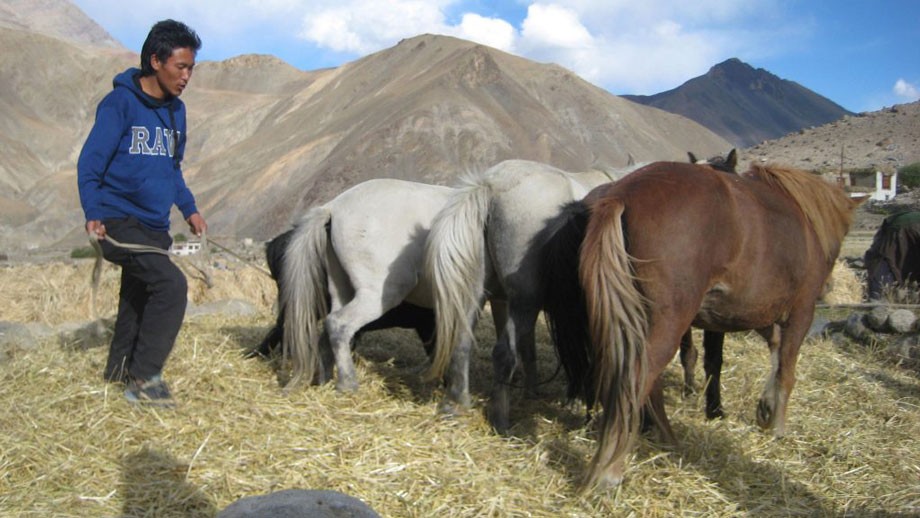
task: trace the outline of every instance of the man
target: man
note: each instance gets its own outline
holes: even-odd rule
[[[171,262],[167,251],[172,242],[169,232],[170,209],[175,204],[188,223],[192,233],[199,236],[206,232],[207,224],[198,211],[194,197],[186,185],[180,167],[186,143],[186,109],[179,97],[190,80],[201,41],[194,31],[180,22],[165,20],[154,24],[141,48],[141,69],[131,68],[113,78],[113,89],[97,106],[95,122],[78,159],[77,170],[79,193],[86,220],[85,227],[90,237],[100,240],[105,259],[122,267],[118,312],[104,376],[107,381],[125,383],[125,397],[131,402],[173,407],[172,395],[162,377],[162,371],[183,321],[187,300],[187,281],[182,272]]]

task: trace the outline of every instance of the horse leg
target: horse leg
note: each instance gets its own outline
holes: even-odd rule
[[[811,319],[803,319],[799,318],[797,322],[790,321],[782,330],[778,324],[758,331],[767,341],[771,352],[771,374],[768,378],[757,408],[757,420],[760,427],[765,430],[772,428],[774,437],[783,437],[785,433],[785,417],[788,400],[795,383],[795,369],[799,350]]]
[[[535,394],[537,381],[534,327],[538,312],[525,303],[509,302],[509,316],[499,339],[493,349],[493,367],[494,375],[489,414],[490,421],[497,432],[504,433],[510,428],[510,389],[519,354],[524,365],[526,393]]]
[[[669,421],[664,406],[663,385],[661,377],[658,377],[653,384],[648,398],[648,402],[644,408],[643,416],[648,421],[649,425],[654,424],[658,434],[659,441],[664,444],[673,447],[677,447],[677,440]]]
[[[278,347],[281,343],[283,338],[283,324],[284,326],[283,312],[281,312],[276,319],[275,323],[265,336],[260,344],[256,348],[252,349],[245,353],[245,358],[252,358],[256,357],[269,358],[273,356]]]
[[[683,391],[684,395],[689,395],[696,392],[695,379],[694,372],[699,354],[693,344],[692,335],[692,329],[688,328],[686,332],[682,335],[680,342],[680,353],[679,355],[684,374],[684,384]]]
[[[471,399],[469,389],[469,370],[471,351],[475,337],[465,334],[455,347],[451,357],[447,375],[446,385],[447,391],[444,398],[439,406],[439,412],[450,415],[460,415],[471,406]],[[467,316],[471,329],[475,329],[478,319],[478,312]]]
[[[723,418],[724,414],[721,401],[721,381],[720,381],[723,358],[724,333],[706,330],[704,334],[704,369],[706,376],[705,399],[705,411],[708,419]]]
[[[517,349],[519,353],[524,372],[524,382],[525,398],[533,399],[539,396],[537,388],[539,382],[538,377],[536,361],[535,327],[536,319],[536,314],[531,322],[528,330],[518,335],[518,345]]]
[[[335,361],[337,373],[336,382],[336,389],[341,392],[352,392],[358,389],[358,383],[352,353],[352,342],[355,335],[362,327],[380,317],[384,312],[381,308],[380,297],[376,297],[369,293],[359,290],[353,299],[340,308],[330,312],[325,321],[325,329]]]
[[[324,328],[320,335],[318,347],[320,355],[320,361],[317,367],[318,371],[315,376],[316,384],[321,385],[331,381],[333,375],[335,363],[335,359],[331,345],[328,331]]]
[[[508,320],[508,301],[494,299],[489,301],[494,324],[497,336],[505,326]]]
[[[493,374],[493,386],[490,399],[489,420],[495,430],[499,433],[505,433],[510,427],[510,400],[509,389],[517,361],[510,336],[513,332],[513,323],[509,320],[492,350]]]

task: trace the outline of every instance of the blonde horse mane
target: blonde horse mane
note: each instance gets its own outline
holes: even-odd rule
[[[752,164],[748,174],[764,181],[770,186],[787,194],[797,203],[815,232],[825,256],[829,261],[834,258],[842,241],[846,234],[852,221],[853,211],[857,204],[847,196],[842,189],[814,174],[801,170],[773,164]]]

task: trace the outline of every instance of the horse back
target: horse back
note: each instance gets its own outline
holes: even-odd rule
[[[789,197],[758,180],[720,173],[709,168],[690,164],[665,162],[650,165],[614,184],[595,190],[586,199],[592,209],[592,220],[610,218],[605,207],[616,201],[624,205],[623,216],[625,237],[640,289],[654,310],[687,324],[691,321],[702,327],[726,331],[757,328],[769,325],[801,298],[816,298],[829,272],[814,234],[809,228],[801,211]]]
[[[490,292],[502,298],[509,296],[510,285],[514,284],[517,290],[536,289],[540,283],[537,275],[539,260],[538,250],[533,246],[533,239],[541,230],[547,220],[555,215],[560,207],[584,195],[586,190],[572,180],[569,173],[545,164],[519,160],[510,160],[501,163],[485,172],[483,179],[489,186],[491,194],[488,225],[485,229],[492,269],[492,277],[488,281]]]

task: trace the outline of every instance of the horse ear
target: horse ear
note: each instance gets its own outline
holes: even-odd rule
[[[689,160],[690,163],[693,164],[697,164],[698,162],[694,154],[693,153],[688,151],[687,153]]]
[[[730,167],[732,171],[735,171],[737,164],[737,153],[735,148],[733,148],[728,155],[726,159],[726,164]]]
[[[627,167],[636,165],[635,164],[635,161],[633,155],[632,157],[631,153],[628,153],[628,158]]]

